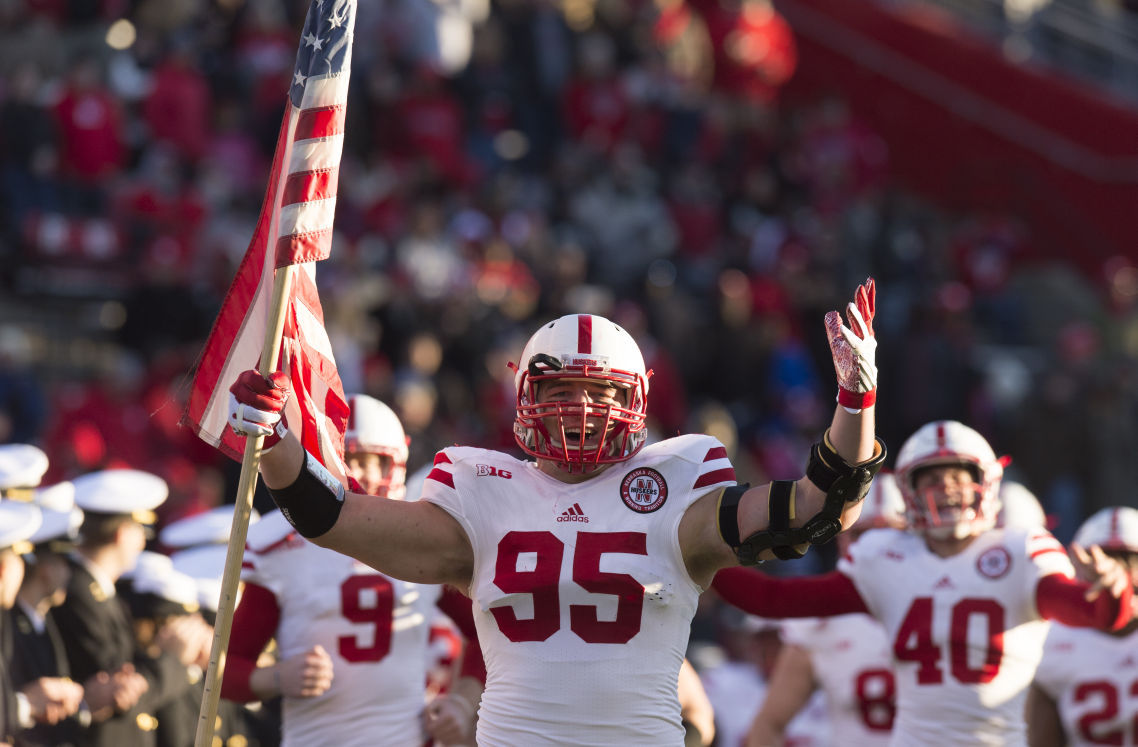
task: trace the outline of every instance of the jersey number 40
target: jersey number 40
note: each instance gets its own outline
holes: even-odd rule
[[[982,598],[964,598],[952,605],[948,647],[951,674],[958,681],[965,684],[981,684],[990,682],[998,675],[1003,653],[1003,636],[1005,629],[1005,610],[996,600]],[[893,647],[894,655],[898,661],[917,662],[917,684],[922,685],[940,684],[944,681],[943,650],[934,642],[932,633],[934,600],[930,597],[918,597],[913,602],[899,628]],[[969,661],[968,629],[973,617],[978,617],[981,624],[986,624],[985,648],[980,666],[973,666]]]

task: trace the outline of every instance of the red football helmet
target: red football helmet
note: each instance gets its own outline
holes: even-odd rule
[[[916,431],[902,446],[896,459],[895,472],[902,495],[905,499],[910,527],[914,530],[939,538],[963,538],[975,535],[994,527],[1000,507],[999,492],[1004,464],[996,456],[988,442],[975,430],[956,421],[930,422]],[[969,496],[940,496],[941,491],[933,490],[918,493],[915,486],[915,476],[922,468],[955,465],[967,467],[973,473],[974,489]]]
[[[516,411],[514,434],[519,447],[530,456],[556,461],[571,470],[583,471],[601,464],[620,462],[629,459],[644,446],[647,436],[645,420],[649,373],[638,345],[624,329],[603,317],[586,314],[575,314],[562,317],[541,327],[529,340],[515,369]],[[621,393],[621,404],[543,400],[542,395],[549,382],[580,380],[599,382],[617,388]]]
[[[345,461],[353,454],[362,455],[374,454],[381,457],[382,473],[367,480],[359,478],[362,486],[370,494],[396,499],[404,498],[409,439],[398,418],[389,406],[370,396],[355,394],[348,397],[350,412],[345,438]],[[390,467],[383,463],[390,459]]]

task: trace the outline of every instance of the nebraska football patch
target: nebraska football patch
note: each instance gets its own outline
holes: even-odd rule
[[[666,501],[668,490],[666,482],[661,474],[656,470],[644,467],[636,469],[628,473],[624,478],[621,484],[621,497],[626,506],[637,513],[650,513],[659,509]]]
[[[985,551],[977,558],[977,569],[983,575],[991,579],[998,579],[1007,574],[1011,565],[1011,556],[1008,550],[1001,546],[996,546]]]

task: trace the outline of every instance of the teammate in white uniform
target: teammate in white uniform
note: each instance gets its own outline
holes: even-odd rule
[[[1027,698],[1028,739],[1033,747],[1055,747],[1093,745],[1138,745],[1138,619],[1112,634],[1053,624],[1045,642],[1042,660]],[[1132,585],[1138,586],[1138,508],[1109,506],[1088,518],[1074,535],[1073,546],[1084,547],[1096,545],[1129,566]]]
[[[876,374],[873,330],[874,288],[869,280],[846,310],[847,328],[836,311],[827,315],[826,325],[839,381],[839,403],[830,428],[807,468],[833,497],[823,513],[826,493],[807,478],[751,488],[738,486],[724,447],[713,437],[689,434],[646,446],[646,400],[649,378],[640,350],[626,331],[604,318],[585,314],[566,316],[542,326],[527,343],[517,368],[515,439],[535,463],[481,448],[455,447],[440,451],[418,502],[378,501],[344,491],[287,431],[261,458],[261,473],[275,500],[302,534],[393,576],[417,582],[449,583],[470,593],[487,667],[487,680],[477,722],[480,745],[682,745],[683,736],[676,684],[698,596],[719,568],[791,552],[813,540],[827,539],[856,519],[864,486],[885,457],[872,432]],[[289,385],[283,373],[266,378],[251,370],[231,387],[230,425],[240,434],[276,434]]]
[[[912,533],[888,529],[871,531],[854,544],[835,572],[785,585],[765,575],[739,568],[721,572],[714,586],[731,603],[755,614],[798,616],[869,612],[885,626],[893,655],[898,700],[892,745],[1025,745],[1024,699],[1041,657],[1047,618],[1078,626],[1117,629],[1130,619],[1131,589],[1125,569],[1096,547],[1078,559],[1080,573],[1094,585],[1073,580],[1074,570],[1063,548],[1045,529],[995,528],[1002,463],[979,433],[955,421],[937,421],[922,427],[901,447],[895,471],[907,505]]]
[[[766,696],[752,723],[747,739],[747,747],[769,747],[786,743],[788,726],[799,712],[806,707],[817,687],[825,696],[832,744],[854,747],[877,747],[887,744],[890,738],[896,707],[891,648],[881,624],[869,614],[856,613],[830,618],[787,619],[782,625],[783,647],[775,664]],[[874,528],[905,528],[905,502],[892,474],[880,473],[874,480],[859,519],[849,531],[838,536],[839,552],[844,555],[857,538]]]
[[[475,697],[482,684],[468,676],[459,686],[467,694],[446,696],[423,718],[431,623],[440,607],[470,629],[469,601],[455,591],[444,592],[440,586],[406,582],[380,574],[355,559],[318,546],[300,537],[279,512],[272,512],[250,527],[243,566],[244,592],[235,613],[222,696],[239,701],[263,700],[283,693],[282,745],[334,744],[338,747],[384,745],[418,747],[427,739],[426,726],[434,736],[445,720],[467,722],[446,724],[453,736],[458,728],[472,736]],[[386,405],[368,396],[350,396],[350,416],[346,438],[345,462],[365,493],[396,499],[403,499],[408,442],[398,418]],[[258,667],[257,660],[271,638],[276,639],[278,662]],[[476,677],[482,660],[475,644],[469,673]]]

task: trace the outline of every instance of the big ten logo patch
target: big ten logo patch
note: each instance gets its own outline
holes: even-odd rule
[[[665,480],[659,472],[650,468],[638,468],[628,473],[623,479],[621,486],[621,497],[626,506],[637,513],[650,513],[659,509],[666,501],[668,490]]]
[[[512,474],[510,471],[494,467],[494,466],[483,464],[475,464],[475,475],[479,477],[489,476],[494,477],[499,477],[505,479],[512,479]]]

